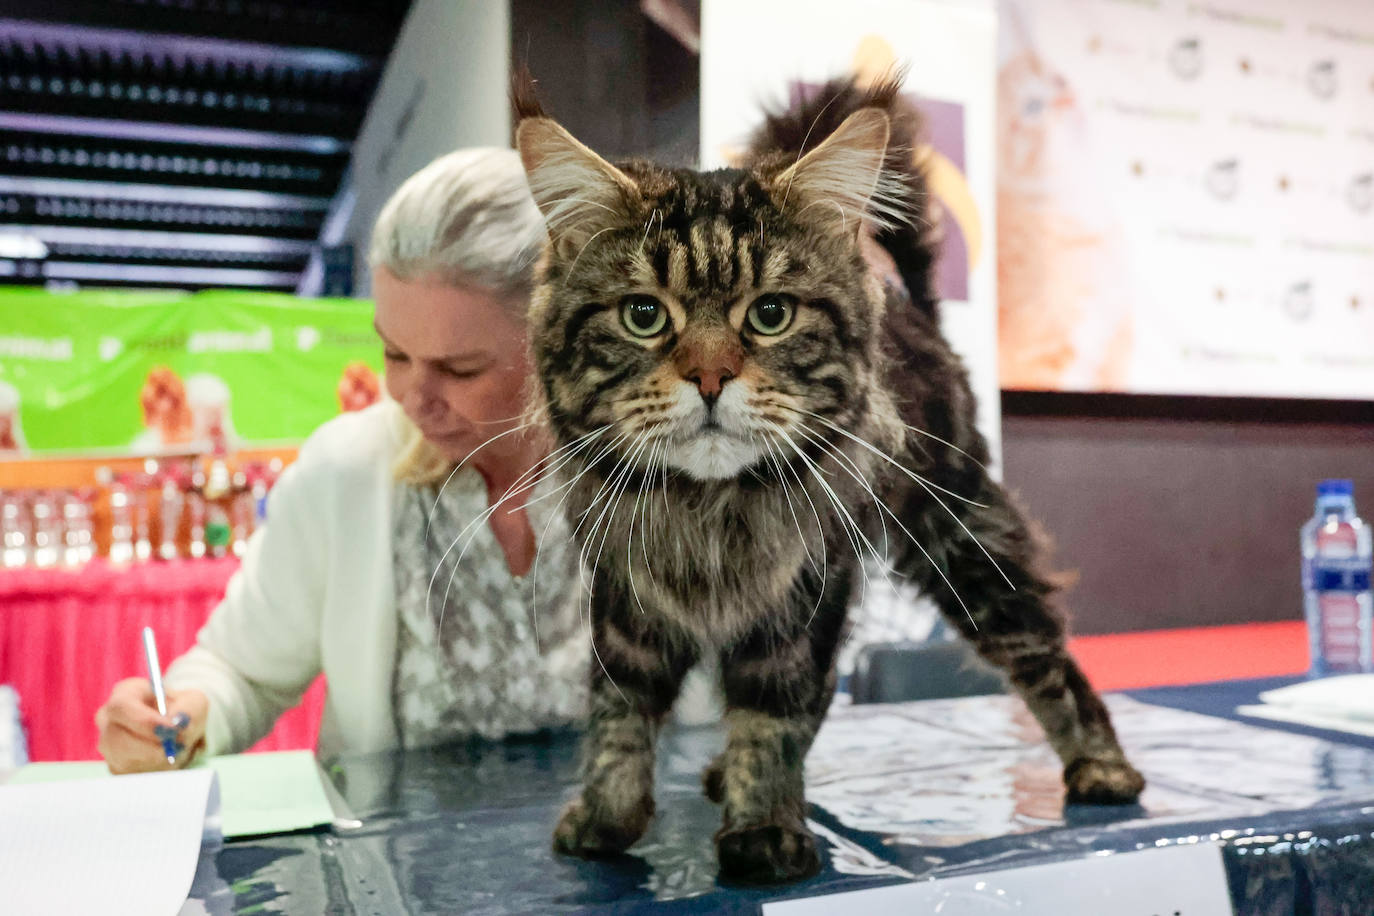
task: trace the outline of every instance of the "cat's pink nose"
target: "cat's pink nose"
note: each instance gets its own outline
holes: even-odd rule
[[[715,332],[693,332],[689,329],[673,356],[673,361],[681,377],[696,385],[703,398],[713,400],[719,396],[725,383],[739,375],[743,367],[744,354],[737,340],[732,340],[728,334]]]
[[[714,369],[693,370],[691,374],[686,375],[687,380],[696,384],[702,396],[708,399],[713,399],[719,396],[725,382],[735,377],[734,373],[725,367]]]

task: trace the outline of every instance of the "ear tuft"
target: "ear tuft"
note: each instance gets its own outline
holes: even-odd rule
[[[857,234],[864,225],[887,226],[904,220],[907,207],[902,197],[900,183],[884,172],[883,165],[890,134],[889,117],[879,108],[867,107],[852,113],[820,144],[774,178],[772,184],[774,195],[784,209],[798,203],[803,210],[818,210],[816,219],[840,222],[845,230]]]
[[[579,248],[598,231],[631,221],[641,202],[640,190],[629,177],[580,142],[553,120],[541,115],[523,119],[517,127],[516,140],[534,200],[544,214],[551,240],[558,249],[567,244]]]
[[[513,69],[511,77],[510,96],[516,123],[528,118],[540,118],[547,117],[537,96],[535,89],[535,81],[526,64]]]

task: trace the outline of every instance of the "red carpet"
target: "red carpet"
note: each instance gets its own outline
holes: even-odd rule
[[[1215,627],[1163,630],[1071,638],[1068,646],[1093,685],[1102,691],[1296,674],[1305,672],[1308,662],[1305,625],[1299,621]]]

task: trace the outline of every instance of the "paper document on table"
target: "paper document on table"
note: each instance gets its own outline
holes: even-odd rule
[[[1260,693],[1262,704],[1237,707],[1239,714],[1374,737],[1374,674],[1355,674],[1316,679]]]
[[[40,784],[0,785],[0,895],[5,912],[35,916],[99,913],[103,916],[173,916],[183,907],[203,845],[212,849],[220,844],[218,783],[214,772],[206,769]]]
[[[946,913],[961,916],[999,916],[1012,912],[1028,914],[1052,913],[1056,916],[1100,916],[1105,913],[1127,916],[1171,913],[1192,916],[1231,916],[1232,912],[1222,851],[1215,844],[1193,844],[1117,854],[1098,854],[1076,859],[830,895],[762,904],[763,916],[828,916],[835,913],[863,913],[867,916],[909,916],[920,913]]]
[[[334,813],[322,786],[319,770],[311,751],[286,751],[282,752],[229,755],[207,758],[188,771],[204,768],[217,772],[222,802],[223,834],[225,838],[288,832],[315,827],[333,822]],[[16,772],[10,783],[19,784],[110,776],[103,762],[30,763]]]
[[[303,751],[230,755],[210,758],[206,763],[219,774],[224,810],[224,831],[226,837],[279,833],[311,828],[331,823],[334,814],[321,783],[321,775],[312,752]]]

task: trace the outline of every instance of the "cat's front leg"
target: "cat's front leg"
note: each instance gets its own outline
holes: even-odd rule
[[[790,640],[776,632],[762,632],[722,657],[722,668],[728,735],[725,750],[706,772],[707,794],[723,805],[723,822],[715,837],[722,878],[751,883],[770,883],[797,880],[815,874],[821,866],[814,837],[807,826],[804,790],[804,762],[834,691],[833,654],[843,620],[843,602],[834,601],[835,607],[822,607],[809,629],[799,632]]]
[[[608,709],[601,695],[592,701],[599,709],[594,711],[585,744],[584,785],[579,797],[566,806],[554,831],[553,845],[556,852],[582,856],[607,855],[622,852],[643,836],[654,814],[653,783],[654,744],[657,730],[657,721],[626,709],[622,700],[619,710]]]
[[[660,723],[674,701],[683,678],[695,660],[694,652],[683,642],[666,638],[663,633],[632,617],[593,607],[594,655],[591,664],[591,712],[583,750],[583,787],[579,796],[565,808],[554,831],[553,846],[556,852],[591,857],[622,852],[643,836],[655,812],[653,793],[654,745]]]
[[[803,769],[804,754],[815,734],[815,726],[805,719],[776,717],[754,709],[732,709],[726,716],[729,732],[727,747],[720,760],[720,800],[724,808],[722,825],[715,838],[722,878],[751,883],[774,883],[800,879],[816,873],[821,865],[813,836],[806,824]]]

